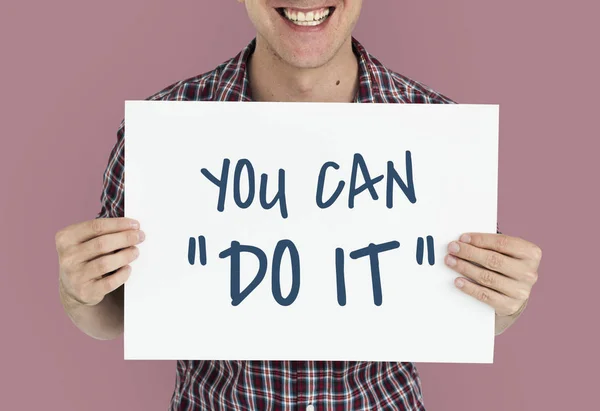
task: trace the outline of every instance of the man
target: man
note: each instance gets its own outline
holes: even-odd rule
[[[151,96],[148,100],[287,101],[351,102],[360,103],[418,103],[447,104],[453,101],[421,84],[387,69],[351,35],[362,6],[362,0],[242,0],[257,31],[256,38],[235,57],[207,73],[178,82]],[[181,361],[177,363],[176,386],[170,403],[173,410],[424,410],[419,374],[412,363],[380,363],[337,361]],[[57,233],[56,242],[60,265],[60,296],[66,311],[75,324],[84,332],[97,339],[113,339],[123,332],[123,286],[130,274],[129,263],[138,256],[136,244],[144,240],[144,234],[134,220],[123,218],[125,124],[121,123],[105,174],[101,210],[95,219],[67,227]],[[541,249],[530,242],[501,234],[466,233],[457,241],[449,244],[445,263],[472,281],[456,280],[457,287],[494,307],[496,311],[496,334],[500,334],[513,323],[525,306],[536,278],[541,256]]]

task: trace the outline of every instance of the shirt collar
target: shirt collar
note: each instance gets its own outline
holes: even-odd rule
[[[216,101],[252,101],[250,85],[248,76],[247,63],[256,46],[256,39],[254,38],[245,48],[234,57],[224,64],[219,74],[218,85],[216,96]],[[377,61],[373,59],[358,40],[352,37],[352,47],[358,61],[358,80],[359,84],[356,96],[354,102],[359,103],[386,102],[386,99],[382,96],[380,78],[382,74],[387,74],[387,70]]]

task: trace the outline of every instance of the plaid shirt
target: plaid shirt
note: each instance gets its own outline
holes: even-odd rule
[[[300,361],[201,361],[179,360],[177,364],[175,388],[169,410],[201,411],[249,410],[316,411],[367,410],[405,411],[425,410],[419,376],[413,363],[404,362]],[[206,73],[177,82],[151,96],[146,100],[177,100],[252,101],[246,64],[255,47],[254,39],[238,55]],[[352,45],[359,64],[359,85],[355,103],[419,103],[452,104],[452,100],[411,79],[389,70],[367,52],[359,42],[353,38]],[[101,210],[97,217],[124,217],[124,119],[117,132],[117,142],[112,150],[104,176]]]

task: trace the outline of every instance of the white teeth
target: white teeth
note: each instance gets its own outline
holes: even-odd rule
[[[283,9],[285,17],[292,22],[297,25],[308,26],[315,26],[321,24],[326,18],[330,13],[328,8],[323,9],[316,11],[311,11],[306,13],[299,11],[298,12],[285,8]]]

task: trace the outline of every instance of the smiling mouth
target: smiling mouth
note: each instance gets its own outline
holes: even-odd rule
[[[328,7],[325,8],[308,12],[304,12],[286,8],[278,8],[276,9],[281,16],[294,24],[300,26],[318,26],[327,20],[334,13],[335,7]]]

